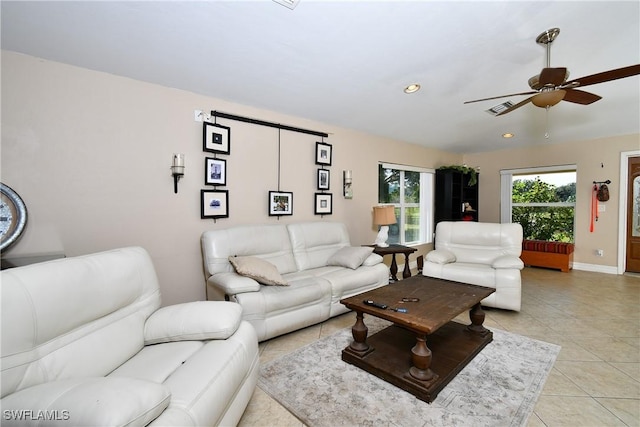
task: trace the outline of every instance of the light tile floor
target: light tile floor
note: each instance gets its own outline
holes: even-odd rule
[[[640,276],[616,275],[577,271],[567,273],[539,268],[525,268],[522,272],[522,309],[519,313],[496,309],[487,309],[485,323],[488,328],[497,328],[560,345],[562,349],[529,420],[528,427],[566,427],[640,426]],[[260,361],[265,363],[345,327],[351,327],[355,319],[351,312],[314,326],[260,343]],[[304,426],[301,422],[257,387],[239,425],[243,427],[256,426]],[[460,317],[460,321],[468,322],[468,317]]]

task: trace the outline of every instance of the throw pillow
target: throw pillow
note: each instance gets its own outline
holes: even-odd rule
[[[455,256],[452,252],[442,249],[434,250],[427,253],[426,260],[438,264],[444,264],[451,263],[457,261]]]
[[[245,256],[241,257],[237,256],[230,256],[228,259],[238,274],[251,278],[265,285],[288,286],[287,282],[282,277],[275,266],[267,261],[257,257]]]
[[[344,267],[352,269],[355,269],[362,265],[363,263],[373,251],[373,247],[343,247],[333,254],[327,261],[327,265]]]

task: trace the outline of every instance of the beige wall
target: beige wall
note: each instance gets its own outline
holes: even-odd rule
[[[377,164],[381,161],[435,168],[441,165],[463,163],[481,167],[480,203],[481,221],[499,221],[499,169],[573,163],[578,165],[578,207],[576,260],[587,263],[615,265],[617,226],[618,171],[619,151],[638,149],[638,136],[463,156],[399,142],[296,117],[287,116],[218,99],[3,51],[2,56],[2,111],[1,180],[23,196],[29,211],[29,223],[23,238],[7,252],[6,257],[57,252],[71,256],[131,245],[144,246],[150,253],[157,269],[165,305],[206,298],[199,239],[204,230],[251,223],[282,223],[317,220],[346,222],[354,245],[372,243],[376,233],[371,223],[371,208],[377,202]],[[278,219],[267,215],[267,191],[277,189],[278,130],[229,120],[217,121],[231,127],[231,155],[222,157],[227,160],[227,188],[230,192],[230,219],[200,220],[200,191],[204,186],[204,159],[208,154],[202,151],[202,124],[194,121],[195,110],[215,110],[330,133],[325,142],[333,144],[333,164],[331,168],[331,191],[334,195],[333,215],[321,217],[313,214],[316,171],[314,153],[316,137],[283,131],[281,135],[281,190],[294,192],[294,216]],[[588,232],[588,203],[591,180],[612,179],[611,198],[594,234]],[[169,168],[174,151],[186,154],[186,173],[175,195]],[[352,169],[354,180],[354,198],[348,201],[341,196],[342,170]],[[605,249],[605,258],[594,258],[591,253],[596,247]],[[423,245],[417,254],[425,253],[432,245]]]
[[[430,167],[461,162],[462,156],[377,137],[350,130],[232,103],[222,100],[3,51],[2,56],[2,111],[1,180],[21,195],[28,207],[29,220],[24,237],[7,252],[7,256],[61,252],[71,256],[130,245],[141,245],[151,253],[159,276],[165,304],[204,299],[205,293],[199,238],[204,230],[250,223],[281,223],[318,220],[346,222],[354,245],[372,243],[376,233],[371,223],[371,207],[377,203],[377,169],[379,161]],[[209,154],[202,152],[202,124],[194,121],[195,109],[207,111],[214,110],[330,133],[325,142],[333,144],[333,164],[331,168],[331,191],[334,195],[333,215],[321,217],[313,214],[313,195],[316,190],[315,137],[286,131],[281,132],[281,190],[294,192],[294,216],[278,219],[267,215],[267,191],[277,189],[278,133],[276,129],[227,120],[217,122],[231,127],[231,153],[227,157],[227,188],[230,193],[230,219],[200,220],[200,190],[204,187],[204,158]],[[174,151],[186,155],[186,174],[179,184],[179,193],[175,195],[169,168]],[[345,168],[353,170],[354,198],[348,201],[341,196],[342,172]],[[422,246],[421,254],[430,247]]]
[[[572,143],[539,145],[520,149],[507,149],[490,153],[468,154],[464,156],[464,162],[470,166],[480,167],[480,186],[479,203],[480,221],[493,222],[500,222],[500,170],[573,164],[577,165],[576,201],[575,244],[574,262],[607,266],[616,268],[618,254],[620,171],[620,152],[640,150],[640,135],[628,135],[588,141],[577,141]],[[609,180],[610,200],[605,203],[605,212],[601,212],[593,232],[590,232],[590,217],[593,182]],[[604,249],[604,257],[595,256],[595,249]]]

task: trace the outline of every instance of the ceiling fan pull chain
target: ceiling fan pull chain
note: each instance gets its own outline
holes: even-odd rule
[[[550,107],[548,104],[546,107],[546,124],[545,129],[546,127],[545,134],[545,138],[548,139],[549,139],[549,111]]]

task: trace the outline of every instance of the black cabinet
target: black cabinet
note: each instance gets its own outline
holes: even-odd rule
[[[436,170],[435,197],[435,224],[441,221],[478,221],[478,200],[479,174],[475,174],[475,183],[471,173],[465,173],[452,169]]]

